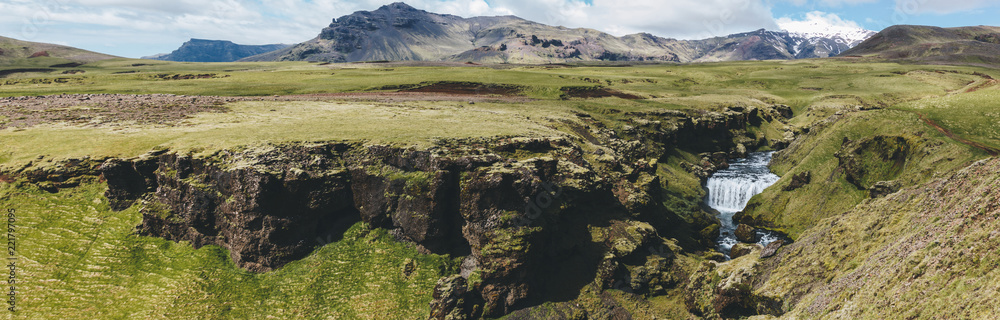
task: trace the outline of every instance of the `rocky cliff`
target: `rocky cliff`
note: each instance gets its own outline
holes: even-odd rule
[[[714,223],[705,211],[681,212],[664,204],[668,179],[659,160],[678,150],[703,153],[704,162],[685,165],[691,176],[702,176],[724,163],[731,152],[780,143],[748,130],[763,123],[783,121],[777,108],[732,108],[724,112],[693,116],[674,111],[632,114],[635,126],[619,133],[584,114],[578,114],[577,138],[510,138],[444,141],[429,150],[349,143],[301,143],[224,151],[201,157],[166,151],[153,152],[137,159],[110,159],[98,168],[110,187],[106,194],[115,210],[139,205],[144,215],[138,233],[202,245],[218,245],[226,248],[237,265],[255,272],[271,271],[312,252],[316,238],[335,238],[358,219],[373,228],[386,228],[401,241],[412,243],[421,251],[464,257],[460,274],[440,279],[434,293],[431,318],[500,316],[547,301],[573,299],[584,287],[625,288],[638,292],[661,293],[679,288],[687,278],[687,267],[674,261],[679,254],[702,250],[712,235],[698,232]]]

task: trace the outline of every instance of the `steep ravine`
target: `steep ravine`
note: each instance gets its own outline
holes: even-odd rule
[[[623,118],[627,125],[598,119],[582,113],[565,126],[575,135],[547,138],[503,138],[441,142],[435,147],[425,150],[342,142],[284,144],[220,151],[206,157],[163,150],[132,159],[110,159],[98,168],[108,183],[107,196],[117,211],[138,204],[144,214],[138,233],[191,243],[197,247],[210,244],[225,247],[236,264],[250,271],[267,272],[308,255],[315,247],[315,238],[334,239],[359,219],[373,228],[386,228],[401,241],[413,243],[420,251],[464,257],[461,274],[440,279],[433,295],[431,318],[499,316],[547,301],[572,301],[585,288],[622,289],[620,279],[631,279],[625,286],[632,293],[655,295],[682,288],[687,276],[692,253],[710,249],[712,219],[703,211],[683,211],[665,204],[682,195],[669,191],[672,175],[688,175],[700,181],[725,163],[726,158],[743,156],[746,149],[788,143],[762,134],[759,125],[781,126],[781,109],[749,107],[692,117],[682,112],[632,113]],[[700,162],[681,161],[674,166],[678,154],[702,153]]]
[[[911,113],[889,110],[846,110],[816,123],[787,148],[775,153],[770,167],[782,177],[735,216],[735,223],[746,230],[764,228],[788,232],[795,242],[778,248],[751,246],[738,257],[726,263],[706,262],[692,273],[685,289],[686,304],[694,314],[707,318],[736,318],[753,315],[786,316],[790,318],[951,318],[981,318],[990,308],[970,303],[967,297],[982,289],[962,286],[956,283],[989,283],[978,278],[995,276],[980,270],[980,260],[992,255],[978,248],[992,248],[989,224],[982,217],[993,210],[994,178],[983,173],[996,165],[995,160],[975,162],[989,156],[986,152],[951,139]]]

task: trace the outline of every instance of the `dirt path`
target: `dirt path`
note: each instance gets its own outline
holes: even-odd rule
[[[949,130],[943,127],[938,124],[933,120],[926,117],[924,115],[914,111],[908,111],[915,114],[923,121],[928,125],[934,128],[948,137],[959,142],[982,150],[986,152],[990,155],[994,157],[1000,155],[1000,149],[992,147],[973,141],[962,138],[958,136]]]
[[[998,84],[998,81],[994,79],[987,79],[986,81],[970,88],[965,91],[964,93],[970,93],[990,87],[994,86]]]

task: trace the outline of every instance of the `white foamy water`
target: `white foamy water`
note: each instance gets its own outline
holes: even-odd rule
[[[727,255],[730,250],[737,242],[734,233],[736,226],[732,220],[734,214],[744,209],[751,198],[778,181],[779,177],[771,172],[767,166],[774,152],[756,152],[751,154],[746,158],[733,161],[728,169],[718,171],[709,178],[706,184],[708,195],[706,199],[706,204],[719,212],[718,218],[720,222],[720,235],[717,241],[719,250]],[[759,244],[765,245],[776,240],[778,236],[765,232],[758,232],[761,239]]]

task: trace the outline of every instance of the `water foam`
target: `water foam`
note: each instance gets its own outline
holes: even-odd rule
[[[744,209],[751,198],[778,181],[779,177],[771,172],[767,166],[774,152],[756,152],[750,154],[747,158],[735,160],[730,165],[728,169],[718,171],[709,178],[706,184],[708,195],[706,199],[706,204],[719,212],[720,228],[720,235],[717,241],[718,250],[727,254],[737,242],[734,234],[736,227],[732,220],[734,214]],[[765,245],[778,239],[778,236],[767,232],[758,232],[760,240],[758,244]]]

